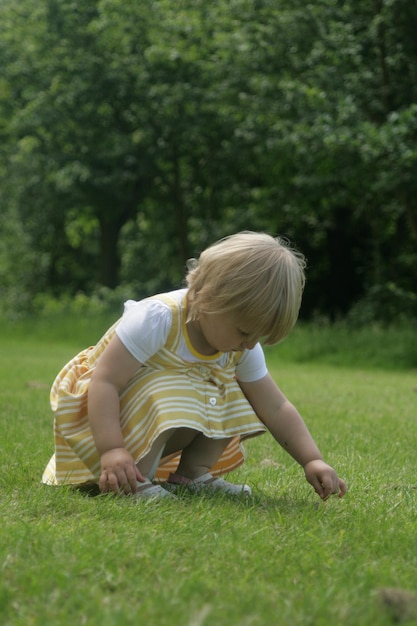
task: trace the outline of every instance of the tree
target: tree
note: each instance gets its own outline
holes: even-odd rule
[[[44,7],[44,13],[29,1],[24,8],[37,18],[29,27],[26,12],[19,13],[12,3],[6,7],[16,36],[9,56],[18,59],[19,68],[12,62],[7,64],[8,84],[14,86],[13,98],[18,108],[8,129],[16,143],[8,142],[9,160],[16,190],[15,201],[25,224],[32,218],[42,222],[44,237],[34,228],[33,237],[49,257],[49,275],[52,283],[61,284],[71,281],[71,272],[64,270],[62,260],[72,251],[72,259],[79,255],[92,267],[92,276],[111,287],[118,283],[119,253],[117,247],[120,230],[136,213],[138,205],[145,195],[152,165],[146,157],[147,149],[146,123],[140,106],[133,107],[135,102],[139,102],[140,50],[126,54],[124,72],[120,72],[121,66],[114,63],[113,50],[107,39],[97,36],[107,18],[99,13],[99,2],[92,1],[69,4],[51,0]],[[74,250],[74,238],[68,238],[68,230],[84,234]],[[53,240],[58,240],[61,252],[54,256]],[[141,11],[141,23],[146,24],[146,2]],[[88,251],[92,248],[99,251],[98,259]]]
[[[416,272],[416,79],[415,9],[411,0],[367,0],[363,2],[326,0],[307,5],[299,0],[277,4],[268,0],[236,0],[232,2],[193,0],[125,3],[120,0],[91,0],[69,3],[53,0],[41,5],[29,0],[17,4],[4,0],[0,6],[0,48],[5,68],[0,84],[0,118],[2,138],[0,174],[9,224],[18,218],[22,241],[31,250],[37,289],[90,290],[97,280],[112,287],[122,280],[134,284],[140,293],[176,285],[181,279],[185,260],[219,237],[245,227],[288,235],[310,258],[304,313],[324,312],[333,317],[346,313],[357,299],[371,297],[376,316],[388,298],[414,311]]]
[[[416,313],[416,248],[414,235],[416,220],[415,187],[416,143],[415,107],[417,101],[415,43],[416,10],[412,2],[401,0],[334,3],[328,0],[312,5],[292,8],[287,14],[288,32],[295,33],[292,49],[295,58],[286,60],[286,71],[280,83],[281,90],[286,92],[281,113],[271,125],[270,148],[264,155],[266,178],[261,186],[269,215],[274,203],[284,207],[276,220],[300,243],[312,263],[307,294],[307,306],[311,311],[314,305],[334,315],[346,312],[359,297],[371,296],[375,316],[384,318],[387,296],[396,301],[396,310]]]

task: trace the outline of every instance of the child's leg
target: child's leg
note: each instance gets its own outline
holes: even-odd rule
[[[170,491],[175,487],[187,485],[192,491],[204,489],[236,495],[250,495],[251,491],[247,485],[235,485],[220,478],[215,478],[210,474],[210,470],[216,463],[231,440],[231,438],[223,439],[211,439],[196,430],[181,428],[164,432],[156,439],[150,451],[137,465],[142,474],[152,481],[162,455],[169,455],[181,451],[181,459],[176,473],[170,475],[167,485],[170,485]]]
[[[178,474],[193,479],[205,474],[213,467],[224,451],[231,439],[211,439],[192,429],[180,428],[163,432],[155,441],[149,453],[137,463],[138,468],[142,474],[152,480],[162,455],[169,455],[182,450],[181,459],[177,471]]]
[[[188,446],[183,448],[180,463],[175,474],[171,474],[168,479],[167,485],[170,491],[175,491],[185,487],[193,492],[206,490],[214,492],[217,491],[223,493],[232,495],[247,496],[251,494],[251,490],[249,486],[245,484],[233,484],[219,477],[214,477],[210,472],[211,468],[215,465],[231,440],[231,438],[225,439],[212,439],[205,437],[202,433],[198,433]]]
[[[156,472],[160,459],[162,455],[170,455],[188,446],[192,441],[199,434],[196,430],[184,428],[179,428],[165,431],[155,440],[151,448],[150,452],[137,463],[137,467],[144,476],[152,480]]]
[[[232,438],[220,439],[212,439],[205,436],[201,433],[197,433],[194,439],[183,449],[180,462],[176,472],[177,474],[193,480],[209,472],[216,463],[224,451]]]

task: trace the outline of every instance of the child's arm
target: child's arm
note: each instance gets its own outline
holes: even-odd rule
[[[127,493],[136,492],[136,482],[145,480],[137,468],[133,458],[126,448],[120,425],[120,409],[119,392],[130,380],[141,365],[124,346],[118,337],[114,336],[102,354],[93,373],[88,392],[88,412],[90,424],[97,449],[101,459],[101,474],[99,484],[101,491],[117,491],[122,490]]]
[[[321,498],[325,499],[332,494],[338,494],[341,498],[346,492],[346,486],[343,480],[339,479],[335,470],[324,462],[320,452],[308,430],[300,414],[279,389],[269,374],[260,380],[250,383],[239,383],[243,391],[259,418],[265,425],[279,444],[303,467],[307,479]]]

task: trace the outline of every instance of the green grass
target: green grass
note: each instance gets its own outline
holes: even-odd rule
[[[302,470],[266,435],[247,443],[247,463],[235,473],[233,480],[245,480],[253,487],[253,497],[244,502],[218,496],[185,496],[176,502],[138,503],[106,496],[92,498],[65,488],[50,488],[40,485],[40,475],[52,451],[52,419],[48,403],[49,386],[58,369],[85,343],[96,340],[107,321],[82,320],[78,324],[79,334],[71,339],[68,324],[52,328],[47,342],[47,326],[37,321],[2,331],[0,359],[0,495],[1,532],[0,537],[0,621],[3,626],[55,626],[74,624],[93,626],[246,626],[366,626],[417,623],[414,598],[402,600],[401,592],[417,593],[417,484],[415,464],[417,441],[417,371],[408,366],[411,350],[402,330],[382,338],[379,348],[372,329],[348,340],[345,331],[304,327],[280,347],[267,350],[270,369],[284,391],[300,409],[328,461],[335,466],[348,483],[349,491],[345,498],[321,502],[304,480]],[[386,587],[400,590],[389,607],[379,597]],[[389,344],[397,355],[390,369]]]

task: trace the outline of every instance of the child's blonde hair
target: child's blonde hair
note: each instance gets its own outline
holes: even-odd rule
[[[287,241],[279,237],[275,238],[267,234],[245,231],[222,239],[202,252],[198,260],[192,259],[190,263],[186,281],[189,288],[188,297],[188,319],[197,320],[200,312],[211,313],[233,313],[243,330],[252,336],[262,339],[263,343],[271,345],[278,342],[288,335],[297,320],[305,281],[305,258],[301,253],[290,247]]]

